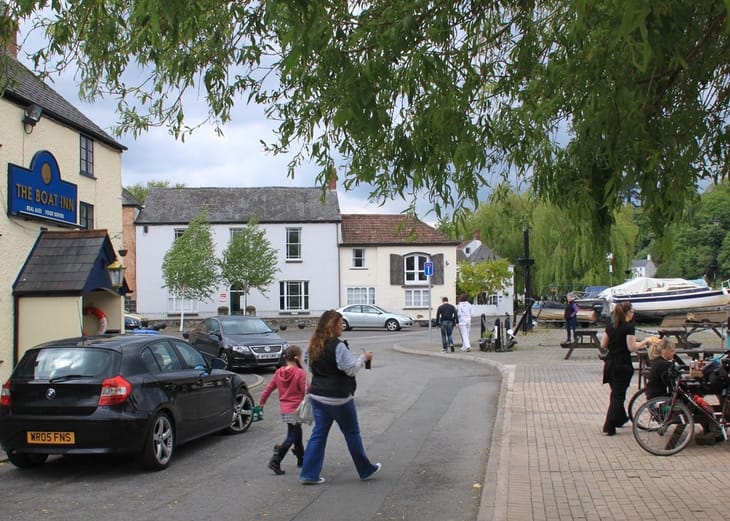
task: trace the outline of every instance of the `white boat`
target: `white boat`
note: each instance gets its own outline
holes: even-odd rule
[[[730,280],[722,282],[722,288],[714,289],[708,286],[704,280],[689,280],[677,278],[658,278],[638,277],[627,281],[622,284],[608,288],[600,293],[601,297],[607,300],[611,306],[621,302],[630,301],[638,318],[645,317],[653,318],[676,313],[687,313],[695,311],[709,311],[726,309],[730,304]]]

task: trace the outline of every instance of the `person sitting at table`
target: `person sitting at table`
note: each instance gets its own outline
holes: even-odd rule
[[[671,380],[670,369],[675,366],[675,344],[665,337],[651,343],[647,349],[650,367],[648,378],[645,388],[645,394],[648,400],[660,396],[667,396],[671,395]]]

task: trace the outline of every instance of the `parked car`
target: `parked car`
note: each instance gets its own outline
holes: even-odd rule
[[[125,313],[124,318],[125,330],[129,330],[142,329],[147,327],[148,323],[145,319],[139,315],[129,313]]]
[[[359,304],[355,304],[342,307],[336,310],[343,316],[343,329],[348,330],[355,328],[384,328],[390,331],[395,331],[412,326],[413,322],[412,318],[408,316],[389,312],[375,305]]]
[[[162,335],[108,335],[60,340],[39,345],[26,352],[0,391],[0,445],[15,466],[27,469],[43,464],[49,455],[116,453],[138,454],[144,468],[161,471],[169,465],[176,446],[217,431],[238,434],[245,432],[252,424],[254,401],[243,378],[238,374],[225,370],[222,360],[208,361],[195,347],[181,339]]]
[[[210,357],[217,357],[225,361],[229,369],[240,369],[257,367],[278,366],[284,363],[284,355],[288,347],[288,342],[274,331],[261,318],[238,315],[224,315],[211,317],[202,321],[193,329],[183,333],[183,337],[187,339],[202,352]]]

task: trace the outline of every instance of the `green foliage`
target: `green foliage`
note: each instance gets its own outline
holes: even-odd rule
[[[219,277],[211,228],[208,222],[208,211],[204,208],[189,224],[182,236],[178,237],[165,255],[162,266],[164,282],[171,294],[184,299],[201,300],[209,299],[211,294],[216,290]]]
[[[607,230],[616,222],[616,212],[628,202],[644,206],[644,220],[658,237],[668,225],[680,222],[701,180],[725,178],[730,170],[728,148],[730,108],[728,1],[711,0],[638,2],[634,0],[568,0],[557,2],[423,2],[419,0],[376,0],[353,2],[270,0],[263,2],[180,1],[134,0],[75,1],[49,3],[50,18],[35,23],[51,37],[47,47],[33,54],[37,68],[62,69],[74,62],[79,68],[81,93],[88,98],[111,94],[119,99],[119,132],[141,133],[153,125],[165,125],[180,139],[205,121],[189,122],[183,106],[187,94],[203,97],[209,106],[208,120],[221,132],[237,100],[262,104],[270,120],[277,121],[276,141],[267,145],[273,153],[292,153],[289,175],[305,160],[317,164],[322,187],[337,174],[346,190],[366,182],[376,203],[391,198],[431,201],[437,219],[450,207],[457,219],[467,206],[477,206],[480,191],[508,178],[531,183],[535,198],[552,203],[589,228],[598,257],[609,247]],[[47,3],[27,0],[10,5],[18,20]]]
[[[458,267],[457,288],[457,293],[466,295],[473,297],[483,293],[489,296],[505,289],[510,281],[512,274],[509,268],[509,262],[505,259],[497,260],[484,262],[473,264],[466,262],[461,262]]]
[[[159,181],[151,180],[144,184],[139,183],[125,187],[133,195],[143,204],[145,201],[149,191],[152,188],[169,188],[171,185],[170,181],[165,180]],[[185,187],[185,183],[175,183],[174,188],[181,188]]]
[[[256,219],[252,218],[246,226],[234,234],[219,263],[222,280],[230,286],[240,288],[246,299],[252,289],[257,289],[264,294],[273,282],[278,271],[277,262],[277,252],[271,245],[266,236],[265,231],[258,226]],[[248,302],[244,302],[244,310]]]

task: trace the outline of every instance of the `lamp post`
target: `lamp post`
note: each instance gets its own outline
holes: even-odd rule
[[[720,217],[714,216],[712,220],[713,228],[712,242],[713,250],[713,259],[709,265],[709,269],[713,276],[713,285],[716,280],[716,277],[719,266],[717,258],[719,247],[718,234],[718,230],[720,222]]]
[[[609,282],[609,286],[612,286],[612,275],[613,267],[612,263],[614,258],[613,252],[609,252],[606,256],[607,264],[608,262]]]

